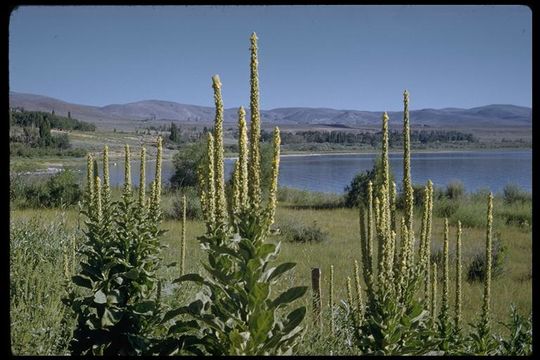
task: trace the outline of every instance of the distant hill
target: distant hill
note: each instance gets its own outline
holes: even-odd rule
[[[139,122],[145,120],[185,122],[196,123],[209,123],[213,121],[215,112],[214,108],[201,106],[182,104],[174,102],[157,100],[146,100],[125,104],[113,104],[101,107],[69,103],[56,99],[39,95],[10,92],[10,107],[22,107],[27,110],[40,111],[54,111],[59,115],[66,115],[69,110],[73,118],[94,123],[99,126],[111,127],[115,123]],[[468,109],[453,108],[435,109],[423,109],[410,111],[411,124],[415,127],[452,128],[490,128],[511,127],[528,128],[532,127],[532,108],[512,105],[487,105]],[[292,107],[294,108],[279,108],[261,111],[262,120],[266,123],[313,125],[326,125],[334,124],[340,127],[349,127],[380,126],[382,111],[340,110],[325,108]],[[230,123],[237,121],[237,108],[225,109],[224,121]],[[403,116],[402,112],[389,112],[390,124],[399,125]]]

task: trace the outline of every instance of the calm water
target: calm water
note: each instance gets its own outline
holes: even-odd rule
[[[527,149],[522,151],[503,151],[428,153],[413,153],[411,157],[412,177],[414,183],[424,184],[428,179],[432,180],[435,186],[443,187],[453,180],[461,180],[464,184],[467,191],[475,191],[482,188],[486,188],[494,192],[500,192],[506,184],[513,183],[528,191],[532,191],[532,151]],[[372,154],[348,155],[296,156],[285,156],[281,158],[279,184],[283,186],[316,191],[341,193],[356,173],[371,169],[376,155]],[[402,178],[402,153],[390,154],[390,164],[398,184]],[[123,163],[118,162],[116,166],[110,166],[111,185],[123,185]],[[168,161],[163,163],[162,179],[166,184],[174,171],[172,162]],[[133,184],[138,185],[139,163],[135,160],[132,165],[132,177]],[[155,162],[149,162],[146,170],[148,183],[152,180],[155,169]],[[234,159],[225,159],[225,169],[228,178]]]

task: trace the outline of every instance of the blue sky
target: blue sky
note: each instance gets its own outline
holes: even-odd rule
[[[532,12],[523,6],[318,6],[29,6],[16,8],[10,18],[9,53],[10,90],[45,95],[76,103],[101,106],[114,103],[125,103],[148,99],[157,99],[213,107],[211,76],[218,73],[221,77],[225,108],[249,105],[249,36],[254,30],[259,38],[259,66],[262,109],[299,106],[380,111],[402,109],[402,91],[407,88],[411,94],[410,109],[456,107],[467,108],[497,103],[531,106],[532,92]]]

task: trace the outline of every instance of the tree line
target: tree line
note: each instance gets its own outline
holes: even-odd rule
[[[22,108],[14,108],[10,110],[10,124],[25,127],[29,127],[33,126],[40,128],[44,126],[55,129],[66,130],[95,131],[95,125],[90,123],[84,122],[71,117],[71,113],[68,112],[67,117],[56,115],[54,110],[50,113],[39,111],[27,111]]]
[[[382,138],[382,132],[360,132],[356,133],[343,131],[324,131],[308,130],[310,131],[286,132],[281,133],[282,144],[317,143],[356,144],[368,144],[375,147],[381,144]],[[410,133],[411,142],[425,144],[440,142],[453,142],[457,141],[471,143],[478,142],[478,139],[472,134],[458,131],[432,130],[415,130]],[[391,131],[389,134],[389,146],[392,147],[403,145],[403,139],[402,134],[397,131]],[[272,137],[272,132],[263,130],[261,131],[261,141],[269,141]]]

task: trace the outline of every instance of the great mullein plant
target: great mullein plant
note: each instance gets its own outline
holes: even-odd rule
[[[429,256],[431,225],[432,193],[431,182],[426,187],[426,196],[418,254],[416,254],[416,242],[413,226],[413,193],[410,170],[410,145],[408,101],[408,91],[404,92],[404,120],[403,125],[404,147],[404,176],[402,185],[405,197],[405,207],[403,217],[398,221],[395,217],[395,184],[390,183],[388,152],[388,116],[385,112],[382,120],[382,153],[383,175],[382,182],[376,185],[375,190],[372,183],[368,183],[368,206],[360,208],[360,233],[363,277],[366,287],[365,305],[351,306],[351,318],[357,345],[362,354],[390,355],[395,354],[420,354],[429,352],[435,343],[434,333],[431,329],[428,303],[421,290],[425,280],[425,275],[429,270]],[[400,227],[399,239],[396,233],[396,226]],[[363,299],[360,293],[359,300]]]
[[[493,196],[491,192],[488,197],[487,216],[486,239],[485,255],[486,265],[484,283],[483,302],[480,316],[476,323],[470,324],[472,329],[469,335],[469,346],[468,351],[477,355],[492,355],[496,353],[497,347],[497,342],[495,337],[492,333],[491,324],[491,313],[490,309],[491,297],[492,254],[492,237],[493,215]]]
[[[157,157],[155,178],[148,198],[145,187],[145,148],[141,149],[141,173],[138,198],[135,198],[131,183],[130,158],[129,146],[125,145],[125,179],[122,197],[119,201],[112,201],[109,178],[108,147],[103,148],[103,178],[98,177],[93,157],[88,154],[87,180],[83,213],[86,217],[86,238],[79,251],[81,260],[79,273],[72,277],[73,284],[77,285],[65,300],[75,313],[77,322],[70,345],[70,350],[73,355],[138,355],[151,353],[152,342],[151,335],[159,316],[157,271],[160,265],[160,253],[161,247],[159,239],[163,232],[159,227],[161,216],[160,208],[162,143],[159,137],[157,145]]]
[[[262,199],[259,139],[260,133],[257,45],[257,37],[253,33],[251,40],[251,140],[248,145],[244,109],[239,108],[239,157],[234,167],[231,197],[225,195],[223,153],[223,108],[220,79],[217,75],[213,77],[214,98],[216,107],[214,134],[208,134],[208,155],[203,168],[199,170],[200,196],[207,232],[198,239],[208,258],[203,264],[207,275],[185,274],[174,282],[193,281],[203,286],[191,304],[172,310],[165,315],[163,322],[176,319],[169,331],[171,336],[162,348],[161,354],[189,353],[219,355],[250,355],[291,354],[301,330],[300,324],[306,312],[304,305],[284,315],[282,308],[305,294],[306,286],[293,287],[277,295],[273,293],[272,288],[283,274],[294,267],[295,263],[283,263],[274,267],[268,266],[278,255],[281,246],[267,241],[275,216],[280,142],[279,129],[275,127],[273,141],[272,178],[266,201]],[[227,206],[226,199],[233,202]]]

